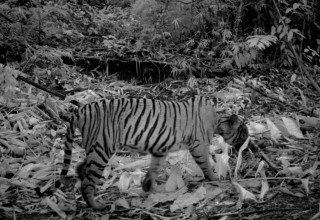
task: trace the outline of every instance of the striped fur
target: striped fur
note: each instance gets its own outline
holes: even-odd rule
[[[189,149],[195,160],[202,170],[206,178],[214,181],[215,178],[209,162],[208,146],[214,133],[220,134],[228,144],[235,145],[241,144],[246,140],[248,133],[245,125],[241,123],[236,115],[225,117],[219,119],[211,102],[202,96],[196,96],[189,100],[178,102],[165,101],[150,99],[140,99],[124,98],[98,101],[81,107],[73,116],[67,130],[65,149],[65,154],[64,165],[61,174],[61,179],[62,183],[68,171],[71,161],[72,145],[74,137],[74,132],[77,127],[82,135],[82,145],[86,152],[86,159],[78,168],[78,174],[82,182],[81,189],[83,197],[87,204],[94,209],[101,209],[105,208],[105,204],[100,203],[94,199],[95,188],[110,157],[114,154],[116,150],[125,147],[138,152],[148,152],[152,155],[151,164],[142,185],[144,191],[149,191],[154,184],[158,174],[159,168],[163,164],[168,153],[182,149]]]

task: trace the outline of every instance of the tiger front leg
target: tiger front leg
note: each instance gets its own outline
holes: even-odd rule
[[[209,144],[205,143],[201,144],[197,144],[193,147],[190,149],[190,153],[191,153],[195,161],[202,170],[203,173],[206,179],[208,179],[212,181],[218,180],[217,176],[216,178],[215,176],[212,168],[210,163]]]
[[[155,185],[155,181],[158,176],[160,168],[164,163],[166,158],[166,155],[158,154],[152,154],[151,162],[150,167],[142,183],[142,188],[145,192],[149,192]]]

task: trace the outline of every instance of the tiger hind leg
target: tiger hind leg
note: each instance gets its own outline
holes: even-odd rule
[[[210,156],[209,151],[209,144],[199,144],[190,149],[190,153],[191,153],[195,161],[202,170],[203,173],[206,179],[208,179],[212,181],[217,180],[217,177],[215,177],[213,170],[211,166],[209,156]]]
[[[81,186],[81,192],[84,199],[87,204],[92,208],[96,210],[100,210],[106,208],[106,204],[104,204],[100,202],[95,200],[94,196],[96,192],[96,188],[95,185],[100,182],[100,179],[105,168],[107,164],[107,162],[106,161],[102,159],[98,160],[94,158],[90,155],[91,156],[87,157],[85,161],[79,165],[77,169],[78,175],[81,181],[82,181]]]
[[[142,188],[145,192],[149,192],[155,185],[155,181],[158,176],[160,168],[164,163],[166,158],[166,155],[156,154],[152,154],[151,162],[150,167],[142,183]]]

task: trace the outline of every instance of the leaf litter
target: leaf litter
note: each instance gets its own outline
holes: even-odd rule
[[[319,195],[319,163],[318,159],[319,149],[311,143],[317,140],[316,136],[312,137],[312,133],[302,134],[299,123],[299,116],[277,114],[251,117],[248,126],[252,142],[256,143],[257,148],[251,147],[246,142],[238,153],[231,149],[217,137],[213,138],[210,153],[215,155],[215,160],[211,160],[217,175],[217,181],[203,181],[201,172],[187,151],[175,152],[168,156],[167,163],[160,175],[156,191],[150,194],[144,193],[141,188],[141,182],[149,165],[150,157],[124,151],[118,152],[111,160],[103,175],[104,179],[98,189],[99,198],[109,205],[110,209],[99,212],[86,212],[87,207],[80,194],[79,188],[80,184],[76,177],[75,166],[84,159],[84,151],[79,145],[81,139],[77,139],[73,149],[72,164],[68,173],[68,184],[51,195],[39,197],[35,189],[40,186],[41,194],[49,191],[59,177],[63,155],[65,126],[59,115],[66,114],[71,106],[67,101],[59,101],[52,98],[35,100],[33,95],[33,103],[27,102],[28,99],[20,99],[22,107],[16,107],[9,110],[3,108],[0,116],[0,184],[0,217],[29,216],[40,215],[66,219],[93,216],[102,219],[119,217],[119,212],[125,210],[129,213],[122,218],[136,218],[141,215],[148,216],[157,219],[187,218],[191,217],[208,218],[238,215],[250,200],[259,205],[276,197],[279,193],[304,199],[307,195]],[[86,90],[73,96],[68,96],[68,100],[75,99],[84,104],[109,95],[120,97],[136,96],[161,97],[165,99],[174,99],[188,96],[186,85],[191,82],[194,90],[199,89],[199,82],[195,79],[186,83],[174,81],[183,84],[169,96],[162,95],[157,86],[136,86],[125,83],[106,83],[106,86],[99,86],[102,90]],[[210,96],[214,93],[220,100],[217,105],[217,111],[222,114],[239,113],[244,110],[244,101],[248,101],[243,90],[228,85],[223,92],[217,93],[201,88],[201,93]],[[270,168],[270,164],[276,164],[277,172]],[[168,90],[171,86],[170,82],[165,82]]]

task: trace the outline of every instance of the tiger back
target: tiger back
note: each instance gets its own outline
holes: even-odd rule
[[[140,152],[147,152],[152,155],[150,167],[142,183],[142,187],[144,191],[150,191],[153,186],[158,175],[159,169],[164,162],[168,153],[182,149],[188,149],[208,180],[215,180],[214,174],[209,161],[209,149],[210,141],[214,133],[221,135],[227,143],[236,146],[243,144],[248,136],[247,127],[234,115],[218,119],[214,106],[209,100],[201,96],[196,96],[188,100],[179,102],[150,99],[121,98],[119,99],[103,100],[86,105],[80,108],[76,114],[74,114],[67,129],[64,164],[61,174],[61,181],[63,182],[69,168],[71,160],[72,145],[74,137],[74,132],[77,127],[80,131],[82,136],[82,146],[86,152],[86,159],[78,167],[77,172],[82,182],[81,187],[81,191],[84,199],[88,205],[94,209],[102,209],[107,206],[99,202],[94,199],[95,187],[108,163],[109,159],[118,149],[125,148]]]

